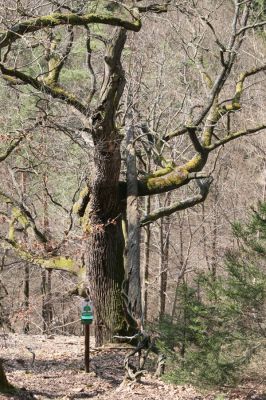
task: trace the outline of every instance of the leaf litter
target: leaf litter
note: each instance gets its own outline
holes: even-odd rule
[[[76,400],[89,399],[112,400],[176,400],[266,400],[265,387],[264,382],[246,382],[245,386],[233,388],[228,387],[210,391],[201,391],[189,385],[178,385],[168,384],[148,373],[142,378],[140,383],[134,382],[124,382],[124,371],[123,364],[124,358],[129,350],[119,345],[99,348],[95,348],[93,337],[91,339],[91,359],[90,368],[91,372],[85,374],[84,367],[84,337],[55,335],[47,336],[41,335],[5,334],[0,337],[0,356],[4,362],[4,366],[9,382],[19,389],[17,394],[8,396],[0,393],[0,400]]]

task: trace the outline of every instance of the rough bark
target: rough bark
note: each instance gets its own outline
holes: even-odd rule
[[[86,262],[89,291],[95,307],[95,330],[96,344],[100,345],[104,342],[112,340],[115,334],[123,334],[126,329],[126,322],[124,316],[124,306],[122,296],[122,288],[124,280],[124,265],[123,261],[124,245],[124,240],[122,232],[122,217],[123,211],[119,188],[119,178],[121,165],[120,144],[121,139],[117,131],[115,123],[115,117],[117,109],[125,84],[124,72],[121,63],[121,57],[126,39],[126,31],[122,29],[117,29],[106,47],[104,77],[99,97],[98,106],[94,112],[92,120],[93,126],[92,134],[94,142],[94,170],[93,177],[90,187],[90,200],[86,208],[83,223],[84,232],[88,235]]]
[[[108,143],[96,146],[94,159],[95,161],[95,170],[94,179],[91,186],[91,192],[90,201],[86,211],[85,217],[88,224],[86,228],[88,236],[87,253],[88,282],[90,294],[94,304],[95,314],[95,327],[96,341],[97,345],[101,344],[106,341],[111,340],[114,334],[121,334],[126,325],[123,319],[123,305],[121,293],[124,276],[123,256],[124,244],[121,222],[121,208],[119,196],[118,185],[120,169],[120,157],[119,144],[113,143],[113,147]]]

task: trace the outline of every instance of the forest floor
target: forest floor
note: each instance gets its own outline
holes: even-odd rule
[[[122,348],[118,345],[111,347],[95,348],[92,342],[91,351],[91,373],[84,373],[84,337],[70,336],[53,336],[8,334],[0,336],[0,356],[4,361],[4,366],[10,383],[19,388],[18,395],[0,395],[0,400],[14,400],[21,399],[44,400],[48,399],[59,400],[99,399],[104,400],[157,400],[161,399],[200,400],[266,400],[266,384],[264,380],[266,366],[265,361],[257,368],[248,370],[248,376],[244,377],[240,384],[236,388],[225,387],[209,391],[200,390],[188,385],[178,386],[166,383],[147,374],[142,378],[141,383],[135,383],[127,384],[123,383],[124,374],[123,361],[125,356],[129,350]],[[32,366],[32,355],[27,347],[31,348],[37,356]]]

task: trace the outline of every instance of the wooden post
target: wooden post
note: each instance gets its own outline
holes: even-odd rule
[[[89,298],[83,300],[82,304],[81,321],[84,325],[85,346],[85,350],[84,354],[85,360],[85,371],[87,374],[90,370],[90,325],[93,321],[93,305]]]
[[[84,326],[85,344],[85,371],[87,374],[90,370],[90,326],[89,324],[85,324]]]

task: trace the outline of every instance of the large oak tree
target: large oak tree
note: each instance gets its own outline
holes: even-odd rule
[[[140,226],[146,225],[162,217],[193,206],[205,200],[212,182],[211,171],[215,163],[210,155],[220,147],[238,138],[264,130],[266,126],[264,122],[253,124],[242,123],[237,114],[244,109],[245,89],[248,80],[255,84],[254,77],[263,74],[266,69],[265,58],[257,58],[251,67],[242,69],[241,60],[243,47],[250,33],[266,24],[254,13],[251,0],[242,2],[225,0],[213,6],[208,1],[176,2],[172,1],[156,3],[142,1],[96,2],[61,1],[42,1],[38,6],[33,2],[12,2],[13,6],[5,6],[0,38],[1,60],[0,65],[1,77],[10,90],[19,90],[37,97],[36,108],[39,113],[34,123],[30,122],[15,141],[16,147],[29,132],[45,128],[47,132],[60,129],[78,140],[81,146],[93,148],[93,169],[74,211],[81,217],[84,234],[85,254],[84,265],[78,265],[56,252],[56,247],[46,258],[31,252],[16,240],[16,224],[31,229],[38,241],[45,247],[49,240],[38,227],[31,211],[25,204],[6,192],[0,192],[1,200],[16,209],[10,224],[8,237],[1,238],[4,245],[14,250],[22,258],[46,268],[57,268],[74,273],[84,282],[84,277],[95,306],[96,343],[111,340],[115,334],[124,334],[129,330],[140,329],[142,321],[138,243]],[[125,92],[126,76],[122,60],[128,37],[132,41],[141,29],[149,29],[149,15],[163,15],[175,29],[176,17],[181,16],[181,26],[193,19],[204,27],[201,35],[186,43],[187,63],[196,68],[201,78],[200,92],[200,104],[192,104],[190,110],[182,108],[192,87],[185,87],[178,116],[183,111],[185,116],[177,120],[174,111],[173,120],[177,126],[166,131],[155,146],[162,148],[180,137],[185,137],[189,147],[186,157],[165,161],[162,156],[154,172],[144,175],[138,174],[136,159],[136,136],[147,137],[150,147],[156,143],[150,139],[154,132],[144,127],[140,128],[132,116],[136,111],[129,91],[123,118],[121,118],[121,101]],[[196,181],[198,185],[194,195],[153,211],[139,221],[138,198],[177,190]],[[84,50],[89,77],[82,88],[75,88],[75,79],[63,83],[62,77],[70,59],[75,59],[74,49],[85,35]],[[215,26],[215,20],[225,7],[232,19],[224,37]],[[60,113],[62,107],[80,124],[74,127],[69,122],[67,127],[60,124]],[[93,65],[94,46],[91,41],[100,42],[103,50],[102,64]],[[127,179],[121,179],[121,152],[126,137]],[[49,110],[54,109],[54,116],[44,111],[39,99],[49,101]],[[126,272],[125,267],[125,230],[128,230]],[[212,52],[208,62],[216,64],[211,68],[205,61],[208,51]],[[206,49],[206,37],[213,42],[211,49]],[[24,58],[30,48],[31,59]],[[145,47],[131,52],[145,51]],[[213,160],[206,170],[209,159]]]

